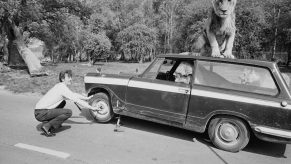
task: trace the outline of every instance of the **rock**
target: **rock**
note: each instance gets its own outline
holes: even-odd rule
[[[6,66],[2,63],[0,61],[0,73],[10,72],[12,70],[10,68]]]

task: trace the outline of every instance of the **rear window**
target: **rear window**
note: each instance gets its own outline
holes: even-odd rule
[[[195,71],[195,75],[194,84],[229,89],[247,92],[262,94],[267,95],[271,95],[273,96],[278,94],[278,90],[273,78],[269,70],[265,68],[234,64],[214,62],[198,61]]]

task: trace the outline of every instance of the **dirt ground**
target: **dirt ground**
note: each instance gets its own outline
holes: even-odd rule
[[[63,70],[70,69],[73,71],[73,84],[69,87],[74,91],[80,93],[84,93],[84,83],[83,79],[85,74],[91,72],[96,72],[96,69],[101,67],[101,73],[118,74],[122,72],[125,73],[142,73],[147,67],[151,63],[142,63],[144,64],[136,63],[109,62],[99,62],[92,66],[91,66],[86,63],[62,63],[54,65],[48,65],[43,68],[48,72],[48,76],[32,77],[31,78],[27,70],[19,70],[11,69],[3,71],[0,71],[0,86],[4,87],[4,89],[17,93],[38,93],[43,94],[47,92],[52,86],[58,82],[58,76],[59,72]],[[289,77],[289,83],[290,85],[291,73],[291,68],[283,67],[282,66],[281,71]]]
[[[28,92],[33,93],[39,93],[43,94],[47,92],[52,86],[58,82],[58,75],[60,71],[69,69],[73,71],[73,84],[74,85],[70,86],[73,91],[81,93],[84,92],[84,84],[83,79],[85,74],[91,72],[96,72],[97,68],[101,67],[101,72],[104,73],[117,74],[121,72],[130,73],[136,73],[134,72],[142,73],[144,70],[150,63],[146,63],[142,64],[138,63],[132,63],[110,62],[100,62],[90,67],[87,63],[60,63],[62,64],[44,66],[44,69],[48,72],[48,76],[32,77],[31,78],[27,70],[15,70],[11,69],[10,71],[5,71],[0,74],[0,86],[2,85],[7,90],[17,93],[24,93]]]

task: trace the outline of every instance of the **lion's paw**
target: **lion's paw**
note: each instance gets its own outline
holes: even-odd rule
[[[201,54],[197,52],[192,52],[191,55],[194,56],[201,56]]]
[[[232,52],[228,52],[226,51],[221,54],[224,56],[225,56],[225,58],[235,59],[234,54],[233,56]]]
[[[192,53],[190,52],[181,52],[183,53],[179,53],[179,55],[190,55]]]
[[[218,50],[212,50],[211,57],[220,57],[221,55],[220,51]]]

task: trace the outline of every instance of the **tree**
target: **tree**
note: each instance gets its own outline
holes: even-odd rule
[[[28,22],[26,17],[30,17],[32,19],[37,19],[36,15],[34,11],[37,10],[37,4],[36,6],[33,0],[30,4],[26,0],[16,1],[12,1],[9,0],[5,1],[1,1],[1,6],[0,10],[2,11],[0,16],[1,18],[1,34],[5,32],[9,41],[8,44],[8,51],[9,55],[8,62],[10,65],[16,63],[22,60],[15,61],[16,58],[22,57],[29,69],[31,76],[43,74],[42,67],[39,60],[27,47],[24,41],[22,26],[21,21],[23,17],[24,22]],[[34,8],[35,10],[29,10]]]
[[[174,45],[176,45],[178,50],[178,52],[183,52],[187,51],[190,52],[192,51],[192,47],[194,43],[203,32],[204,24],[204,23],[207,18],[209,10],[210,10],[211,4],[209,1],[201,0],[197,0],[195,1],[186,1],[183,6],[179,7],[178,14],[177,23],[178,27],[177,29],[177,33],[179,33],[178,37],[177,37]]]
[[[277,36],[275,37],[279,37],[278,41],[282,41],[278,44],[280,45],[283,45],[285,50],[287,51],[287,58],[286,65],[288,66],[291,61],[291,1],[287,0],[283,0],[281,1],[280,1],[279,5],[281,13],[279,18],[278,19],[278,23],[277,27],[278,29]]]
[[[172,53],[173,51],[174,42],[174,38],[173,36],[176,31],[175,29],[177,25],[176,22],[177,14],[176,16],[177,9],[181,6],[182,0],[161,0],[158,5],[157,7],[159,23],[158,24],[160,31],[160,39],[163,41],[161,42],[163,45],[163,52],[166,53]]]
[[[84,48],[87,53],[89,62],[92,66],[96,60],[95,59],[103,55],[108,53],[109,52],[111,47],[111,43],[107,36],[106,37],[105,33],[99,33],[97,34],[93,33],[89,33],[85,35],[86,39],[84,42]]]
[[[155,47],[156,43],[155,44],[156,39],[155,39],[157,34],[155,30],[148,27],[142,24],[135,24],[123,30],[118,34],[118,40],[122,46],[121,45],[121,50],[127,60],[131,60],[143,62],[145,57],[152,57],[152,53]]]
[[[158,53],[178,52],[191,51],[194,42],[203,32],[204,22],[212,5],[210,1],[200,0],[115,0],[44,0],[40,1],[36,0],[0,0],[0,25],[2,28],[7,17],[11,22],[10,27],[14,24],[21,34],[25,44],[25,38],[22,33],[28,34],[27,37],[35,37],[45,42],[49,55],[53,61],[57,61],[61,60],[72,61],[80,58],[81,54],[87,53],[88,60],[113,52],[117,55],[121,52],[122,59],[142,61],[149,56],[153,56]],[[236,22],[237,30],[234,49],[238,58],[254,58],[259,59],[268,58],[265,52],[287,51],[290,52],[290,0],[240,0],[237,4],[236,11],[237,16]],[[1,34],[6,35],[7,29],[1,28]],[[148,38],[141,38],[146,35]]]
[[[262,49],[261,39],[262,37],[261,29],[264,29],[265,23],[263,11],[262,7],[254,4],[252,1],[248,6],[249,7],[238,6],[240,5],[237,6],[236,15],[237,20],[236,18],[237,33],[236,33],[234,49],[236,50],[236,57],[239,58],[255,59],[259,59],[263,57],[261,53]]]
[[[92,13],[91,9],[84,1],[74,0],[46,0],[38,2],[42,5],[42,17],[41,21],[37,22],[42,28],[37,28],[32,35],[33,36],[39,38],[45,42],[47,47],[51,50],[49,54],[52,60],[63,60],[61,59],[70,60],[74,60],[76,55],[80,55],[82,52],[82,47],[80,47],[80,43],[79,36],[87,21]]]

